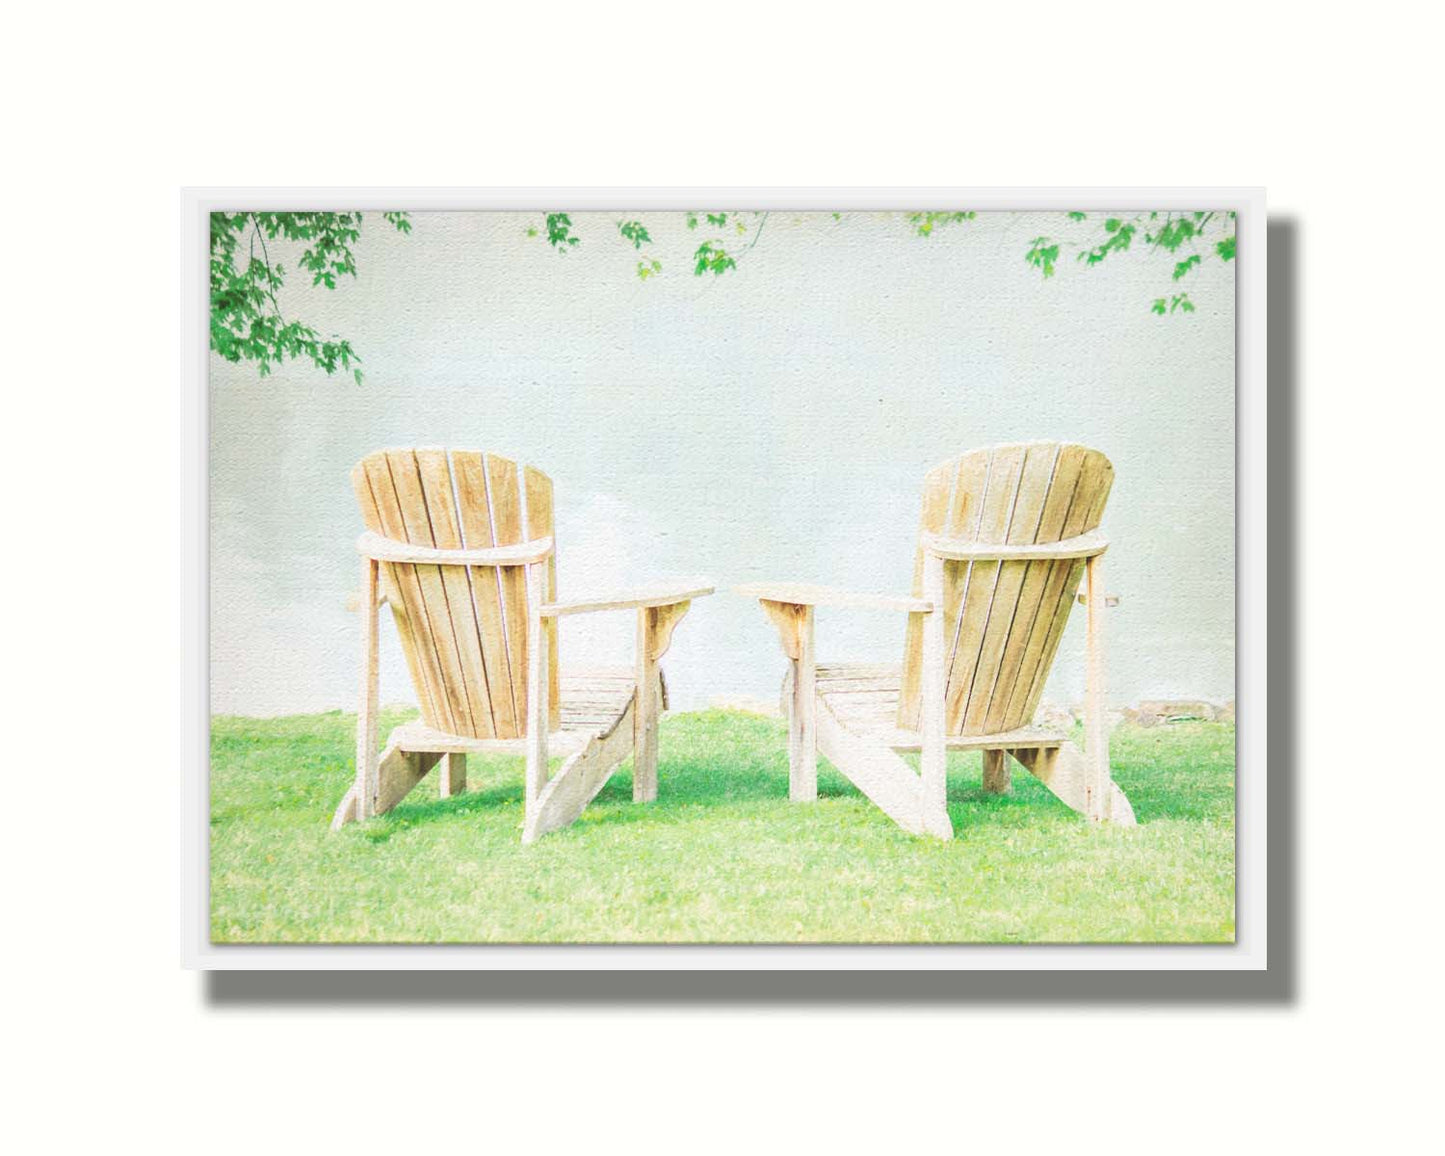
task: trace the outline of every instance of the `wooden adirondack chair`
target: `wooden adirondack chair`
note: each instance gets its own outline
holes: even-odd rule
[[[1135,819],[1127,798],[1111,780],[1105,712],[1102,609],[1115,601],[1102,595],[1101,560],[1108,543],[1097,531],[1114,475],[1105,455],[1072,443],[1036,442],[979,449],[936,467],[926,477],[912,598],[880,597],[800,584],[766,583],[738,587],[738,592],[756,598],[777,626],[790,664],[782,692],[790,730],[790,798],[801,801],[816,799],[816,757],[819,750],[872,801],[907,831],[950,839],[953,831],[945,806],[945,758],[948,749],[982,750],[986,792],[1009,790],[1009,755],[1035,775],[1063,802],[1093,820],[1132,825]],[[814,656],[814,610],[818,605],[900,610],[909,614],[902,666],[817,665]],[[1082,577],[1087,609],[1087,684],[1084,752],[1062,734],[1031,725]],[[920,750],[921,775],[894,752]]]
[[[666,693],[658,664],[692,599],[712,593],[711,585],[694,582],[652,586],[599,599],[557,602],[552,482],[544,473],[497,455],[437,449],[403,449],[372,452],[351,473],[366,530],[357,541],[362,563],[363,658],[355,782],[335,811],[331,829],[390,810],[439,762],[442,797],[465,790],[465,756],[468,751],[526,754],[524,843],[575,820],[630,751],[634,756],[634,802],[652,801],[657,795],[657,721]],[[568,676],[559,672],[556,621],[563,615],[623,608],[637,611],[636,651],[633,668]],[[421,711],[421,721],[394,729],[383,752],[377,756],[378,610],[389,603]],[[548,774],[550,752],[567,758],[555,775]]]

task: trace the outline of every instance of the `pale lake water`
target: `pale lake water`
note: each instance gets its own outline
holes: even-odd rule
[[[991,214],[917,238],[899,214],[773,214],[732,273],[694,278],[690,254],[708,227],[690,234],[680,214],[644,213],[664,273],[643,283],[633,273],[638,254],[617,233],[622,214],[573,214],[582,243],[563,257],[524,232],[541,214],[418,213],[406,238],[369,213],[356,252],[360,275],[329,293],[301,281],[288,251],[285,312],[351,339],[365,360],[363,385],[294,362],[269,378],[211,356],[211,696],[214,711],[262,716],[356,707],[359,623],[345,602],[359,582],[353,539],[362,529],[347,475],[353,462],[377,447],[430,445],[491,450],[535,464],[555,480],[560,596],[575,597],[668,576],[708,576],[720,592],[694,604],[665,660],[674,709],[702,708],[719,695],[775,700],[784,664],[775,635],[755,603],[727,592],[732,584],[784,577],[880,592],[907,592],[923,475],[932,465],[974,447],[1011,440],[1070,439],[1105,451],[1117,472],[1102,528],[1112,542],[1105,569],[1122,605],[1110,613],[1109,698],[1116,705],[1160,697],[1234,698],[1234,286],[1232,266],[1208,261],[1189,283],[1196,313],[1156,318],[1148,302],[1175,289],[1168,254],[1128,253],[1086,270],[1066,246],[1057,275],[1046,281],[1022,259],[1032,236],[1084,237],[1059,214]],[[898,662],[905,623],[896,613],[823,610],[818,617],[819,658]],[[626,613],[564,619],[560,644],[564,666],[630,663],[633,625]],[[1081,614],[1074,615],[1044,700],[1071,703],[1083,696]],[[383,611],[383,702],[415,702],[394,635]]]

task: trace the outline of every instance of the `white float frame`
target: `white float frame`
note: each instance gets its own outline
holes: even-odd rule
[[[213,970],[627,970],[1262,971],[1268,968],[1267,853],[1267,312],[1267,228],[1265,190],[1259,187],[1073,188],[298,188],[190,188],[181,192],[181,342],[179,371],[182,604],[181,638],[182,962],[186,968]],[[493,210],[683,210],[710,203],[779,210],[916,210],[968,207],[979,210],[1190,210],[1205,206],[1237,212],[1236,327],[1236,942],[1217,945],[268,945],[213,944],[209,940],[209,602],[208,221],[210,212],[240,204],[256,209]]]

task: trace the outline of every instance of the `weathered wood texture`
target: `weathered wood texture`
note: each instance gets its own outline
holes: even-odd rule
[[[354,790],[356,796],[359,818],[369,817],[377,792],[377,768],[379,661],[379,597],[380,565],[373,559],[363,559],[362,604],[363,623],[362,632],[361,697],[358,711]]]
[[[999,794],[1011,789],[1007,757],[1011,752],[1067,804],[1094,819],[1133,823],[1132,810],[1110,776],[1105,716],[1102,607],[1108,604],[1099,576],[1106,540],[1096,532],[1113,480],[1113,468],[1101,453],[1073,444],[1034,442],[991,447],[964,455],[927,473],[910,599],[859,597],[826,587],[772,582],[741,587],[738,592],[757,597],[778,629],[790,666],[784,682],[783,708],[789,719],[791,794],[805,774],[817,775],[813,745],[803,738],[816,726],[816,748],[905,830],[938,834],[946,829],[946,750],[982,750],[984,791]],[[816,665],[812,651],[813,606],[831,604],[908,610],[903,667]],[[1087,759],[1063,734],[1031,725],[1085,568],[1089,574]],[[916,775],[894,752],[918,749],[921,770]]]
[[[1065,804],[1077,812],[1088,816],[1089,801],[1086,795],[1086,780],[1088,769],[1086,755],[1073,742],[1065,742],[1056,748],[1010,749],[1009,754],[1036,777]],[[1135,826],[1136,820],[1131,805],[1125,794],[1111,779],[1108,785],[1109,797],[1109,822],[1116,826]]]
[[[362,698],[358,732],[356,780],[337,811],[333,826],[386,811],[445,756],[439,789],[444,797],[465,789],[467,751],[525,755],[528,837],[575,817],[630,748],[636,751],[635,799],[648,802],[657,795],[657,728],[665,694],[658,665],[692,599],[713,592],[710,583],[673,583],[591,601],[557,602],[552,482],[544,473],[498,455],[436,449],[393,449],[369,454],[351,472],[366,531],[357,544],[364,556]],[[636,665],[629,671],[562,678],[558,651],[557,616],[627,605],[638,609]],[[377,611],[382,600],[390,606],[421,709],[422,721],[397,728],[379,759],[376,751]],[[566,757],[564,785],[549,775],[549,757]]]
[[[526,519],[527,537],[531,539],[552,538],[555,532],[553,485],[551,479],[530,465],[523,468],[523,481],[526,503]],[[548,728],[557,727],[560,717],[559,667],[557,662],[558,640],[558,627],[555,618],[543,620],[542,631],[546,638],[551,659],[547,665],[548,675]],[[542,592],[546,602],[555,602],[557,595],[556,559],[555,551],[544,563],[546,577]],[[539,613],[540,609],[534,602],[528,610]]]
[[[821,697],[817,699],[816,730],[819,751],[870,800],[907,832],[947,839],[952,837],[953,831],[943,800],[927,789],[923,777],[883,743],[850,730],[834,715],[826,699]]]
[[[439,796],[446,799],[466,792],[466,753],[458,751],[444,754],[439,764]]]
[[[945,656],[944,727],[949,736],[993,734],[1022,728],[1033,718],[1085,566],[1082,558],[945,561],[941,598]],[[1052,543],[1089,534],[1098,527],[1113,479],[1113,468],[1103,454],[1078,445],[1041,442],[992,447],[967,454],[932,471],[926,476],[920,532],[963,542],[1017,547]],[[924,614],[913,614],[909,621],[896,726],[911,731],[920,726],[924,668]],[[921,544],[915,562],[914,597],[924,597],[924,551]]]
[[[817,666],[817,688],[820,721],[825,707],[832,722],[867,746],[896,752],[921,749],[920,735],[893,726],[901,684],[900,668],[870,664],[826,664]],[[1040,728],[1021,728],[991,735],[959,735],[946,737],[947,749],[984,751],[984,791],[1009,790],[1009,775],[1005,752],[1036,776],[1054,794],[1069,807],[1089,817],[1087,777],[1091,770],[1085,754],[1061,732]],[[1133,826],[1135,819],[1128,798],[1110,778],[1108,785],[1108,820],[1116,825]],[[787,700],[792,686],[785,676],[783,697]],[[820,751],[836,762],[820,738]],[[875,765],[883,762],[874,754],[869,762]]]
[[[763,596],[759,603],[778,631],[782,648],[789,661],[788,675],[785,681],[783,712],[789,726],[789,798],[795,802],[811,802],[817,799],[817,755],[815,681],[815,617],[813,604],[774,600]],[[770,585],[767,592],[778,593]]]
[[[634,753],[633,802],[651,802],[657,798],[658,729],[660,717],[660,703],[651,689],[657,683],[660,660],[670,646],[674,630],[691,605],[685,601],[659,606],[641,606],[636,611],[635,667],[635,696],[633,732]]]
[[[895,751],[922,751],[924,738],[919,730],[904,730],[895,726],[902,679],[900,667],[875,664],[847,664],[827,663],[816,667],[816,687],[818,699],[827,701],[835,717],[851,731],[877,741]],[[989,734],[944,736],[944,747],[949,750],[980,750],[1059,746],[1066,738],[1063,732],[1043,727],[1028,726]],[[784,700],[788,699],[791,689],[790,675],[784,679]]]
[[[427,726],[461,737],[519,739],[525,728],[528,599],[523,565],[473,566],[385,562],[386,592]],[[415,546],[439,549],[488,549],[553,537],[551,482],[537,470],[526,466],[523,484],[516,462],[494,455],[435,449],[382,450],[367,456],[353,469],[352,478],[366,528],[376,534]],[[553,729],[559,724],[555,625],[550,625],[549,710]],[[555,598],[555,558],[548,558],[545,598]]]
[[[944,598],[944,572],[942,559],[926,554],[923,569],[923,590],[934,609],[925,617],[922,648],[922,674],[920,682],[920,768],[925,807],[946,808],[946,777],[944,653],[945,639],[940,608]]]
[[[1011,785],[1011,779],[1006,750],[991,748],[983,750],[982,789],[985,793],[1002,794],[1009,792]]]
[[[651,584],[596,597],[555,601],[544,604],[542,611],[543,617],[563,617],[576,614],[611,610],[663,608],[689,604],[693,599],[711,594],[715,589],[710,583],[694,580],[677,580]]]
[[[580,750],[576,751],[544,785],[533,806],[528,808],[523,830],[523,843],[529,843],[543,835],[573,822],[600,791],[617,767],[634,747],[634,701],[629,696],[623,710],[607,730],[592,733]]]
[[[840,588],[807,583],[763,582],[743,584],[733,587],[734,593],[744,597],[758,598],[761,602],[795,606],[852,608],[925,612],[932,608],[926,599],[851,591]]]
[[[1102,558],[1092,557],[1086,563],[1086,661],[1087,665],[1085,723],[1087,770],[1085,780],[1085,812],[1092,821],[1109,821],[1112,804],[1112,780],[1108,757],[1108,733],[1105,716],[1106,686],[1104,663]]]
[[[631,669],[607,668],[561,675],[560,683],[563,705],[559,727],[548,734],[549,751],[552,757],[576,751],[586,736],[607,727],[634,698],[634,673]],[[402,740],[407,749],[422,749],[439,752],[459,751],[523,756],[526,750],[526,738],[485,740],[452,735],[415,721],[394,729],[391,738]],[[665,685],[660,668],[658,674],[659,701],[666,707]]]
[[[428,547],[397,541],[368,530],[359,535],[356,548],[363,556],[387,563],[429,564],[439,566],[508,566],[525,565],[542,561],[551,556],[554,550],[554,540],[549,537],[523,542],[513,546],[482,548],[452,547]]]
[[[533,810],[547,779],[548,771],[548,720],[550,708],[549,682],[546,669],[549,655],[548,642],[540,612],[540,600],[544,597],[545,573],[540,565],[528,566],[526,573],[526,590],[531,609],[527,619],[527,705],[526,714],[527,748],[525,774],[525,806],[528,813]]]
[[[408,751],[393,738],[379,759],[377,770],[377,795],[366,817],[383,814],[394,808],[425,776],[443,756],[434,752]],[[358,788],[354,783],[336,809],[330,826],[333,831],[358,818]]]
[[[438,787],[443,798],[466,789],[465,753],[525,755],[526,739],[507,740],[467,738],[431,728],[420,722],[396,727],[376,763],[377,796],[370,813],[376,816],[392,809],[440,762],[444,776]],[[559,728],[547,736],[550,755],[572,759],[593,745],[599,736],[617,734],[624,718],[628,720],[622,730],[631,749],[631,712],[634,699],[634,676],[631,670],[607,669],[562,674],[559,688],[564,701]],[[357,819],[358,786],[354,783],[337,809],[332,824],[333,830]],[[660,709],[666,706],[666,689],[660,671],[654,683],[654,700]],[[537,797],[540,804],[551,781],[545,779]]]

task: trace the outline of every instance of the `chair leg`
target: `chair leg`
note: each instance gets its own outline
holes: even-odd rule
[[[548,726],[550,718],[549,689],[551,660],[548,632],[543,629],[540,610],[545,594],[546,571],[542,564],[531,564],[526,569],[528,600],[527,645],[526,761],[524,787],[524,804],[526,815],[531,816],[548,779]]]
[[[1113,790],[1109,762],[1104,660],[1104,634],[1103,613],[1106,605],[1103,590],[1101,556],[1096,555],[1086,560],[1086,663],[1085,754],[1086,759],[1084,813],[1093,822],[1105,822],[1110,818]]]
[[[385,814],[399,804],[444,757],[441,753],[405,750],[393,739],[381,755],[374,759],[374,775],[376,786],[372,799],[368,817]],[[360,820],[357,785],[353,784],[338,806],[333,816],[331,829],[336,832],[349,823]]]
[[[464,752],[450,752],[445,754],[440,764],[439,789],[439,796],[444,799],[466,792],[466,756]]]
[[[637,614],[635,652],[633,749],[634,763],[634,802],[650,802],[657,799],[660,713],[665,705],[665,691],[659,663],[669,649],[675,629],[690,608],[690,600],[661,606],[640,608]]]
[[[653,655],[653,641],[649,607],[637,610],[635,649],[634,725],[633,756],[633,802],[640,803],[655,801],[658,791],[657,767],[658,747],[657,665]]]
[[[934,610],[925,617],[923,631],[920,728],[921,734],[921,800],[925,814],[946,812],[945,670],[944,662],[943,595],[943,560],[931,552],[925,552],[923,572],[923,595],[932,601]]]
[[[363,559],[362,592],[362,684],[357,723],[355,801],[355,814],[359,821],[373,816],[378,789],[378,750],[379,644],[379,563],[374,559]]]
[[[788,689],[784,704],[789,730],[789,799],[795,802],[811,802],[817,799],[817,717],[814,611],[811,605],[760,599],[760,605],[778,630],[782,648],[789,661],[788,675],[785,685]]]
[[[1011,773],[1008,761],[1008,752],[1003,749],[984,749],[983,754],[983,765],[982,788],[986,794],[1007,794],[1011,788]]]
[[[811,802],[817,800],[817,772],[815,626],[813,606],[803,606],[796,626],[798,656],[793,662],[793,699],[789,716],[789,799],[795,802]]]

